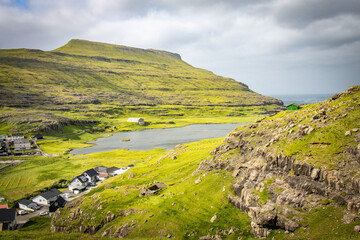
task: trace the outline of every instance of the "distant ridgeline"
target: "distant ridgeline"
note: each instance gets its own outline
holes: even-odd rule
[[[281,101],[274,98],[263,96],[252,91],[244,84],[229,78],[220,77],[207,70],[195,68],[181,60],[180,55],[158,50],[148,50],[82,40],[72,40],[65,45],[52,51],[45,51],[29,49],[18,49],[0,50],[0,106],[15,107],[32,107],[36,106],[40,109],[47,108],[63,110],[58,106],[67,105],[104,104],[108,103],[122,106],[157,105],[214,106],[274,106],[272,110],[283,105]]]

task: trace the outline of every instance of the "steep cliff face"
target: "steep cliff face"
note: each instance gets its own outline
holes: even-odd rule
[[[218,147],[212,152],[214,158],[202,162],[197,171],[210,171],[222,169],[231,170],[234,180],[232,187],[237,195],[229,194],[228,199],[235,207],[249,214],[254,235],[260,238],[267,237],[273,229],[281,228],[288,232],[292,232],[301,226],[302,216],[315,207],[330,202],[346,206],[347,210],[344,219],[351,215],[353,220],[358,218],[360,206],[360,177],[359,173],[360,163],[360,87],[356,86],[319,104],[304,106],[301,110],[283,112],[237,129],[227,136],[224,144]]]

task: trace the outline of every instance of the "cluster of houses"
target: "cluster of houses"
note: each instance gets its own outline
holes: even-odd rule
[[[17,228],[16,219],[17,214],[21,211],[31,212],[39,210],[44,207],[48,208],[50,214],[54,212],[59,208],[64,207],[67,201],[65,199],[69,197],[69,193],[66,191],[62,192],[54,188],[45,192],[41,193],[30,200],[26,199],[21,199],[18,203],[19,212],[17,212],[15,208],[13,209],[8,209],[7,204],[0,205],[0,231],[5,230],[13,230]],[[73,178],[68,187],[69,191],[75,194],[79,194],[80,192],[85,190],[89,187],[96,186],[96,182],[125,172],[135,165],[130,165],[127,167],[118,168],[116,167],[107,167],[101,166],[91,169],[87,170],[81,174]],[[44,210],[43,212],[47,214]]]
[[[13,145],[15,153],[16,152],[30,150],[32,149],[31,142],[29,139],[25,138],[24,133],[14,133],[9,136],[5,134],[1,134],[0,137],[0,156],[5,156],[11,154],[10,145]]]
[[[127,168],[123,167],[122,168],[112,167],[107,167],[101,166],[91,169],[87,170],[83,173],[73,178],[68,187],[70,191],[71,191],[75,194],[79,194],[82,191],[89,187],[95,186],[97,181],[102,180],[104,180],[109,177],[118,175],[119,174],[124,173],[129,168],[134,166],[130,164]]]

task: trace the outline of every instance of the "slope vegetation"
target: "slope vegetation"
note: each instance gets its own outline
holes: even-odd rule
[[[268,106],[262,112],[276,110],[282,103],[278,100],[260,95],[250,90],[247,86],[232,79],[221,77],[202,69],[195,68],[184,62],[178,54],[155,50],[147,50],[81,40],[71,40],[68,44],[52,51],[46,51],[27,49],[0,50],[0,104],[11,109],[29,107],[38,109],[43,113],[47,113],[49,119],[60,121],[59,114],[51,111],[72,111],[79,114],[81,118],[86,118],[86,114],[82,113],[79,109],[91,111],[91,105],[113,104],[117,106],[162,105],[209,106],[243,107]],[[100,110],[106,113],[106,108]],[[10,115],[14,116],[14,110]]]
[[[226,137],[222,145],[216,147],[222,140],[206,140],[201,142],[179,146],[163,155],[151,157],[126,174],[105,181],[100,187],[74,202],[55,214],[50,227],[53,232],[80,232],[94,234],[98,236],[135,238],[142,237],[174,237],[180,239],[220,239],[250,239],[254,237],[274,239],[357,239],[359,234],[353,231],[354,226],[360,223],[359,208],[360,128],[360,86],[354,86],[347,91],[319,104],[303,106],[301,110],[282,112],[276,115],[262,119],[252,124],[236,129]],[[159,182],[167,184],[166,188],[155,194],[148,196],[139,196],[141,190]]]

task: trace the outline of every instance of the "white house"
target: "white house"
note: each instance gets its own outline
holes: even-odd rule
[[[20,209],[30,211],[32,211],[40,209],[40,208],[36,203],[26,199],[21,199],[18,203]]]
[[[144,119],[142,118],[130,118],[126,121],[128,122],[132,122],[137,123],[140,125],[144,125],[145,123]]]
[[[85,176],[88,180],[90,182],[96,183],[94,182],[98,181],[98,176],[99,176],[98,172],[94,169],[90,169],[86,170],[83,174],[83,176]]]
[[[14,141],[14,150],[17,151],[29,150],[31,149],[31,145],[29,140],[27,139],[17,139],[15,140]]]
[[[57,198],[61,193],[59,190],[55,189],[52,189],[48,191],[40,194],[36,196],[32,199],[32,201],[40,205],[47,205],[49,206],[51,202],[56,200]]]
[[[70,191],[77,192],[78,192],[85,189],[88,186],[89,182],[88,178],[82,175],[76,176],[78,177],[73,178],[68,187]]]

